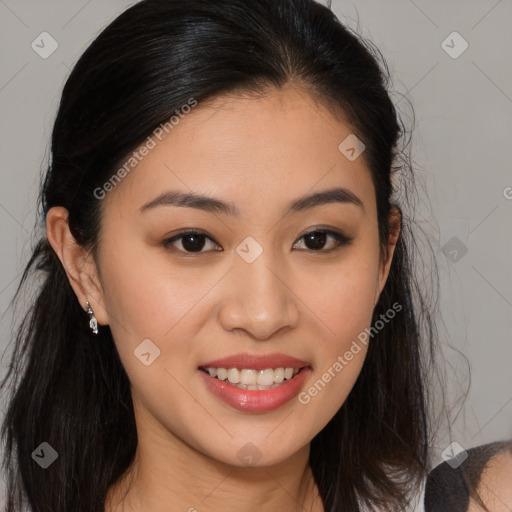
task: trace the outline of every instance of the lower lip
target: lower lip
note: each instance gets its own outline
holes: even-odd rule
[[[280,386],[266,390],[247,390],[241,389],[232,385],[227,381],[222,381],[211,376],[202,370],[198,370],[205,382],[211,392],[227,404],[236,409],[246,412],[266,412],[274,410],[280,407],[297,395],[300,389],[311,370],[309,367],[303,367],[292,379],[284,381]]]

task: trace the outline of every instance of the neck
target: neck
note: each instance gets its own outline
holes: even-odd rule
[[[134,461],[119,481],[108,489],[105,512],[140,512],[148,510],[155,512],[181,511],[186,512],[213,512],[226,510],[226,504],[240,512],[259,510],[282,510],[302,512],[324,512],[323,505],[309,465],[309,443],[286,460],[276,465],[263,467],[233,466],[211,458],[192,447],[162,428],[144,428],[138,438],[138,444]]]

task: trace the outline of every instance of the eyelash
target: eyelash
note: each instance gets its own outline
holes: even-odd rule
[[[337,244],[335,247],[326,250],[322,249],[315,250],[311,249],[299,249],[304,250],[314,253],[329,253],[348,245],[353,241],[353,237],[348,237],[341,233],[330,229],[323,229],[318,227],[311,230],[301,236],[298,241],[313,233],[322,233],[326,235],[331,236],[336,240]],[[171,238],[167,239],[162,242],[163,247],[167,250],[180,253],[189,256],[194,256],[209,251],[187,251],[169,247],[172,243],[183,238],[188,235],[194,235],[203,236],[216,244],[214,240],[203,232],[193,229],[181,231],[181,232]],[[218,248],[213,250],[218,251]]]

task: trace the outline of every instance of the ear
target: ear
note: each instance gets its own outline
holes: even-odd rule
[[[396,205],[392,205],[391,208],[388,221],[389,231],[389,235],[387,245],[382,248],[379,261],[379,269],[376,287],[375,305],[376,305],[387,280],[392,260],[401,229],[402,214],[400,208]]]
[[[72,287],[82,308],[86,311],[86,302],[89,302],[99,324],[104,325],[110,324],[108,315],[104,307],[103,292],[96,263],[91,252],[78,244],[70,231],[68,223],[68,210],[63,207],[53,207],[48,211],[46,219],[46,230],[48,241],[59,258],[62,264]]]

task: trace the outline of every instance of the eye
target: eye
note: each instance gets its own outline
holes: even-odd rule
[[[298,239],[300,240],[304,239],[306,243],[306,249],[315,252],[329,252],[351,243],[353,239],[339,232],[328,229],[315,228]],[[173,250],[184,253],[201,253],[205,247],[207,241],[213,242],[213,250],[218,251],[222,251],[212,238],[202,232],[192,229],[178,233],[173,237],[162,242],[164,248]],[[334,245],[330,248],[326,249],[324,247],[328,238],[334,241]],[[180,240],[181,248],[171,248],[170,246]],[[296,241],[294,248],[298,245]]]
[[[178,251],[183,252],[205,252],[201,250],[205,247],[206,239],[212,241],[214,240],[202,232],[195,230],[186,230],[188,231],[183,231],[177,235],[171,238],[164,241],[162,245],[167,249],[168,249],[170,245],[175,243],[176,241],[181,240],[181,245],[183,249],[178,249]],[[213,250],[219,250],[218,248]]]
[[[319,252],[330,252],[342,246],[348,245],[352,242],[353,238],[346,236],[340,232],[327,229],[316,228],[302,236],[299,240],[305,240],[306,245],[308,250]],[[326,241],[329,237],[334,240],[335,244],[334,246],[328,249],[324,249]]]

